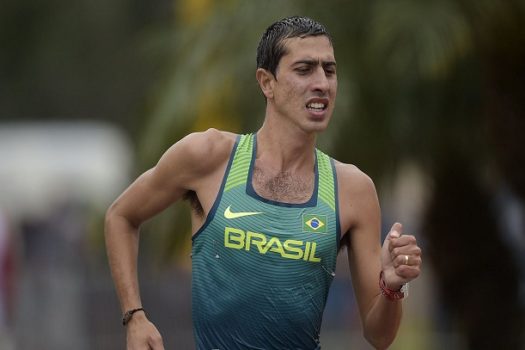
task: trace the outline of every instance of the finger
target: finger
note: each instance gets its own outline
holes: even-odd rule
[[[397,256],[408,255],[421,256],[422,254],[421,248],[416,245],[410,244],[408,245],[396,246],[392,248],[391,252],[390,253],[393,261]]]
[[[419,276],[421,271],[420,266],[411,266],[403,265],[395,269],[395,271],[396,275],[405,280],[405,282],[411,281]]]
[[[165,350],[165,349],[162,343],[158,344],[150,344],[149,347],[150,350]]]
[[[391,245],[392,249],[397,248],[395,247],[413,246],[417,246],[417,240],[415,236],[411,235],[402,235],[401,237],[394,239],[391,240]]]
[[[152,336],[149,342],[150,349],[153,350],[164,350],[163,342],[162,338],[160,334],[155,334],[157,335]]]
[[[394,268],[404,265],[413,266],[417,266],[421,265],[422,259],[421,255],[421,251],[418,246],[408,250],[402,251],[396,254],[391,254],[391,260]]]
[[[399,238],[402,234],[402,224],[397,222],[395,223],[394,223],[388,235],[388,237],[389,239],[394,238]]]
[[[387,235],[384,242],[384,248],[389,249],[387,250],[391,252],[394,247],[392,244],[394,242],[401,237],[402,233],[402,224],[397,222],[392,225],[390,232]]]
[[[422,261],[420,255],[401,254],[392,259],[393,265],[396,270],[401,267],[409,266],[410,267],[418,267],[421,265]]]

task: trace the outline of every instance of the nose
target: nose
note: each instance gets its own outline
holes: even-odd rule
[[[313,76],[313,80],[312,89],[315,91],[323,92],[324,93],[328,91],[330,86],[329,84],[329,80],[324,69],[322,67],[318,67],[315,72]]]

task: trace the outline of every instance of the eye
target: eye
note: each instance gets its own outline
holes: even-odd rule
[[[325,74],[328,76],[332,76],[336,74],[336,70],[335,67],[325,67]]]
[[[300,66],[302,67],[298,67],[294,70],[301,75],[304,75],[309,73],[311,69],[309,68],[311,67],[305,66]]]

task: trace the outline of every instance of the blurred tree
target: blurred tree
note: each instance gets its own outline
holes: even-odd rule
[[[427,238],[428,254],[436,271],[442,298],[452,320],[464,332],[469,349],[492,348],[522,348],[523,307],[519,299],[519,274],[508,245],[504,244],[502,228],[498,224],[494,208],[495,198],[503,183],[509,183],[523,199],[524,175],[518,161],[525,156],[524,142],[518,136],[524,133],[524,47],[525,35],[518,23],[523,23],[525,12],[524,1],[433,1],[421,2],[407,1],[353,1],[346,14],[359,13],[358,23],[350,27],[352,32],[349,52],[354,70],[350,78],[356,81],[358,95],[352,117],[346,119],[346,126],[338,129],[342,134],[334,153],[337,157],[359,164],[376,179],[395,174],[395,168],[407,159],[416,160],[434,183],[423,232]],[[502,295],[490,308],[485,305],[495,295]],[[489,256],[502,257],[493,261]]]
[[[509,258],[509,247],[502,243],[502,231],[493,208],[495,194],[506,185],[525,201],[525,149],[522,135],[525,131],[525,2],[521,0],[494,1],[490,0],[365,0],[320,2],[309,0],[280,1],[198,0],[60,2],[56,0],[41,2],[6,0],[0,4],[0,120],[96,119],[114,121],[138,137],[139,171],[152,166],[162,152],[188,132],[214,127],[239,132],[253,131],[261,124],[265,104],[254,77],[257,40],[268,24],[287,15],[304,14],[323,21],[334,35],[340,90],[336,112],[331,128],[320,138],[320,146],[339,160],[357,164],[378,182],[395,176],[399,165],[408,160],[416,162],[433,182],[432,196],[425,218],[425,236],[429,255],[438,277],[441,295],[452,320],[467,333],[469,348],[520,348],[519,331],[523,323],[523,310],[518,300],[516,262]],[[166,257],[175,256],[190,244],[187,208],[182,204],[149,224],[145,231],[160,231],[149,242]],[[486,301],[503,294],[488,308]]]
[[[143,163],[151,166],[161,151],[188,132],[214,126],[244,132],[256,129],[265,110],[253,77],[256,40],[268,24],[279,18],[296,13],[308,15],[326,23],[334,36],[340,85],[338,106],[332,126],[320,140],[325,149],[340,160],[357,164],[377,181],[395,176],[398,166],[407,160],[415,161],[434,183],[424,226],[429,255],[437,274],[442,298],[454,322],[465,332],[469,348],[519,348],[523,313],[518,300],[516,262],[511,259],[490,257],[509,257],[509,247],[502,243],[502,233],[491,203],[503,183],[508,183],[524,200],[525,176],[520,160],[525,160],[523,140],[525,102],[525,36],[523,30],[525,3],[519,0],[500,2],[485,0],[433,0],[424,2],[412,0],[379,0],[331,1],[330,5],[309,0],[289,2],[198,1],[195,6],[183,7],[191,2],[180,1],[179,15],[187,19],[173,29],[171,70],[148,116],[141,150]],[[497,307],[485,307],[491,295],[499,295],[498,288],[505,288],[504,298],[499,298]],[[169,242],[187,240],[188,235],[172,234],[165,236]],[[189,232],[188,224],[176,230]],[[485,309],[482,315],[472,310]]]
[[[161,56],[144,53],[143,39],[153,27],[150,22],[157,23],[172,19],[165,10],[166,4],[171,5],[171,0],[148,2],[122,0],[112,1],[32,1],[4,0],[0,6],[0,120],[19,121],[73,120],[84,119],[107,121],[118,123],[133,135],[137,128],[136,121],[143,104],[143,96],[155,77],[160,73],[155,70]]]
[[[169,28],[164,40],[155,43],[162,47],[170,47],[172,59],[167,66],[167,73],[154,96],[155,100],[144,121],[144,130],[139,145],[139,160],[141,169],[153,166],[161,154],[174,142],[192,131],[202,131],[212,127],[237,132],[254,130],[262,120],[264,108],[264,99],[257,89],[255,77],[255,58],[258,39],[268,24],[279,18],[282,12],[294,12],[294,3],[268,2],[260,3],[231,0],[222,2],[181,0],[176,3],[175,26]],[[168,211],[160,215],[145,227],[143,231],[154,231],[156,236],[145,243],[163,260],[176,257],[187,248],[190,241],[190,222],[184,205],[176,205],[174,212]]]

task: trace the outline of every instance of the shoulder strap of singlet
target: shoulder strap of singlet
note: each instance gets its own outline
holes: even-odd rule
[[[234,154],[232,163],[226,182],[224,189],[224,192],[226,192],[237,186],[241,185],[246,184],[252,156],[254,134],[248,134],[246,135],[241,135],[236,149]]]
[[[323,202],[334,211],[336,226],[336,236],[337,246],[339,250],[340,244],[341,230],[340,225],[339,214],[338,195],[337,176],[334,159],[325,154],[316,148],[319,176],[318,200]]]
[[[331,158],[320,150],[316,149],[318,167],[319,177],[318,199],[322,201],[335,211],[336,209],[336,188],[337,190],[336,181],[335,169],[333,165]]]

